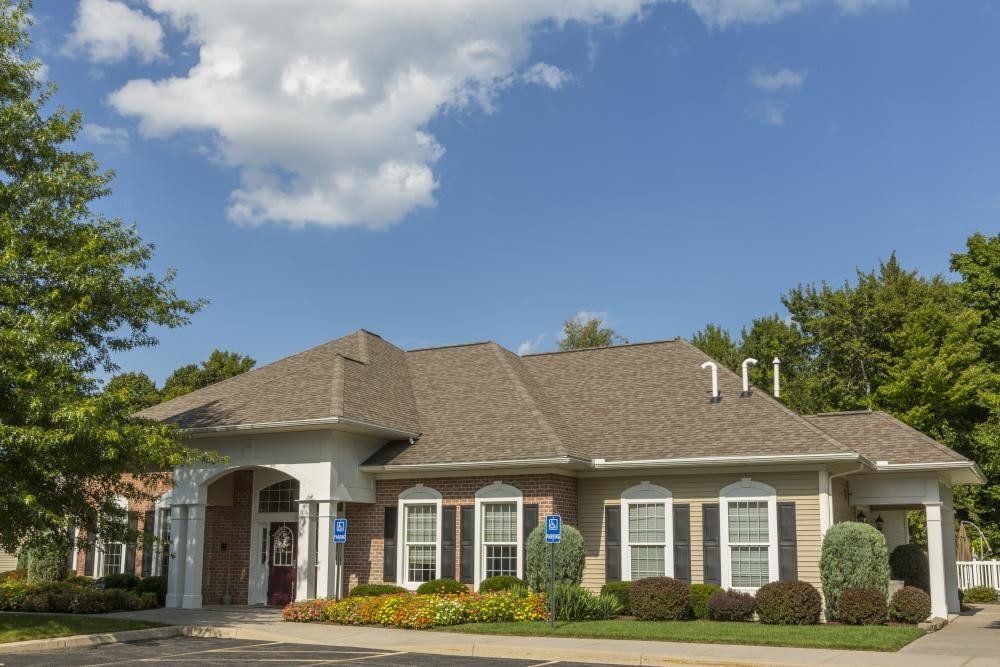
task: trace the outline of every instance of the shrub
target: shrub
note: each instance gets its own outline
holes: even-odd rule
[[[94,581],[91,577],[83,575],[75,575],[71,574],[63,581],[66,583],[81,587],[89,587],[93,586]]]
[[[691,593],[688,586],[685,582],[669,577],[650,577],[633,582],[629,594],[630,607],[632,614],[641,620],[678,620],[690,618]]]
[[[470,622],[517,622],[545,620],[548,616],[545,596],[525,591],[520,596],[510,592],[478,593],[454,595],[398,593],[378,596],[354,596],[337,601],[330,599],[291,603],[283,609],[283,616],[286,621],[309,622],[327,621],[347,625],[380,625],[404,628],[426,628]]]
[[[842,522],[830,527],[823,541],[820,566],[823,591],[828,610],[835,616],[840,612],[839,598],[845,589],[853,587],[869,587],[880,591],[884,602],[887,593],[889,576],[888,558],[884,536],[872,526],[857,522]]]
[[[853,625],[882,625],[886,623],[888,614],[886,598],[883,592],[873,587],[848,587],[842,591],[837,608],[839,621]]]
[[[136,586],[135,591],[141,594],[150,593],[155,594],[156,600],[156,605],[163,606],[165,603],[165,599],[167,592],[167,578],[162,576],[151,576],[140,580]]]
[[[706,601],[706,606],[713,621],[739,621],[743,622],[752,621],[756,605],[756,600],[752,594],[731,590],[724,590],[713,593]]]
[[[81,585],[75,581],[32,583],[24,581],[5,581],[0,587],[0,609],[9,611],[73,613],[81,614],[133,610],[148,608],[156,605],[156,597],[153,593],[140,594],[120,589],[100,590]]]
[[[362,597],[401,593],[405,593],[407,589],[391,584],[361,584],[356,586],[349,592],[349,596],[356,597]]]
[[[417,588],[417,593],[423,595],[437,594],[438,595],[460,595],[469,593],[466,585],[453,579],[444,578],[428,581],[423,583]]]
[[[26,570],[22,569],[16,569],[0,573],[0,582],[7,580],[26,580],[27,576]]]
[[[606,619],[619,615],[622,610],[622,606],[617,597],[612,595],[596,595],[579,586],[568,584],[560,584],[555,590],[556,610],[556,620],[575,621]]]
[[[334,598],[318,599],[297,602],[295,601],[291,602],[282,609],[282,614],[283,620],[293,622],[322,622],[326,620],[329,608],[338,603]]]
[[[916,587],[907,586],[893,593],[889,605],[889,616],[894,620],[906,623],[918,623],[927,619],[931,612],[931,598],[924,590]]]
[[[631,581],[615,581],[608,582],[601,588],[601,595],[611,595],[617,598],[622,607],[621,614],[631,614],[630,602],[629,597],[629,593],[632,583]]]
[[[509,590],[517,586],[527,586],[526,582],[514,576],[508,575],[502,575],[487,578],[480,583],[479,588],[479,592],[483,593]]]
[[[962,602],[969,603],[996,603],[998,600],[998,591],[989,586],[978,586],[976,587],[967,589],[960,591]]]
[[[555,553],[555,574],[556,584],[568,584],[579,585],[582,580],[585,555],[582,535],[576,528],[563,524],[560,543],[556,544]],[[525,574],[527,582],[533,590],[544,592],[548,590],[551,576],[551,545],[545,542],[545,533],[544,526],[538,526],[528,536]]]
[[[819,622],[822,605],[822,600],[817,588],[805,581],[777,581],[762,586],[757,592],[756,596],[758,619],[764,624],[801,625],[815,624]]]
[[[136,590],[141,580],[138,576],[128,573],[120,573],[116,574],[110,574],[105,576],[98,581],[98,586],[107,589]]]
[[[27,581],[32,582],[51,582],[60,581],[65,578],[69,553],[69,546],[64,536],[60,535],[49,535],[38,538],[24,550],[27,555]]]
[[[7,611],[14,611],[18,610],[25,599],[32,590],[32,587],[24,579],[9,579],[0,581],[0,610]]]
[[[690,584],[691,600],[691,605],[693,616],[698,619],[710,619],[710,614],[707,605],[708,598],[712,595],[723,590],[720,586],[712,584]]]
[[[890,555],[889,560],[892,577],[904,581],[905,586],[916,587],[929,592],[929,563],[927,554],[921,546],[916,544],[903,544],[896,547]]]

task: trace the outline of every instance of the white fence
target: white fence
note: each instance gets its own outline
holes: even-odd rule
[[[966,589],[978,586],[988,586],[1000,591],[1000,561],[994,560],[990,561],[957,561],[958,579],[958,585],[960,589]]]

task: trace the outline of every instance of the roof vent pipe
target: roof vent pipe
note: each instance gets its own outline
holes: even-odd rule
[[[747,358],[742,363],[742,388],[741,397],[749,397],[751,394],[749,386],[749,376],[748,365],[755,365],[759,362],[753,358]]]
[[[721,399],[718,384],[718,371],[716,363],[710,361],[706,361],[701,366],[702,369],[710,368],[711,370],[712,389],[710,401],[712,403],[718,403]]]
[[[775,398],[780,398],[780,359],[776,356],[773,360],[773,367],[774,371],[773,376],[774,377],[773,384],[773,394]]]

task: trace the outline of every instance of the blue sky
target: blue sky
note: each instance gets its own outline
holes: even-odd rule
[[[1000,6],[984,2],[727,0],[645,3],[634,0],[567,0],[556,17],[535,2],[413,3],[402,17],[397,3],[291,3],[280,16],[272,2],[202,3],[195,0],[35,2],[35,52],[60,87],[58,102],[82,109],[88,124],[78,142],[119,175],[101,211],[138,225],[143,238],[157,245],[155,270],[176,266],[179,293],[212,301],[186,328],[162,332],[160,347],[124,354],[120,364],[161,381],[174,367],[206,358],[217,347],[270,361],[363,327],[407,348],[491,339],[514,350],[553,350],[562,321],[582,311],[600,313],[631,341],[687,336],[711,321],[735,330],[757,315],[781,311],[780,293],[802,282],[840,282],[896,252],[905,266],[930,273],[947,271],[948,259],[973,231],[998,232],[1000,210]]]

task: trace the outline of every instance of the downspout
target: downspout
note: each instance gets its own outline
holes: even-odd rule
[[[837,478],[855,474],[862,472],[866,466],[863,462],[859,464],[858,469],[835,474],[829,475],[828,480],[828,493],[829,497],[828,502],[828,511],[830,519],[830,525],[832,526],[834,522],[833,485],[833,480]]]

